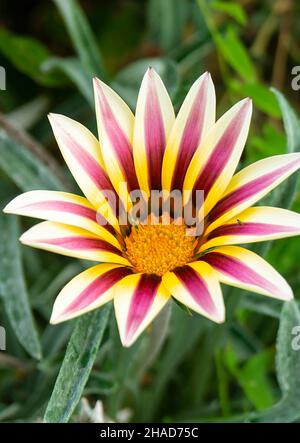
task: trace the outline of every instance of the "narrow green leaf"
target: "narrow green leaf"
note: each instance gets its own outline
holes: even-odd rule
[[[287,152],[290,153],[296,152],[300,152],[300,122],[298,117],[288,102],[285,98],[283,94],[274,88],[271,88],[271,90],[275,95],[278,101],[280,107],[287,139]],[[286,208],[290,207],[293,201],[295,195],[297,182],[298,174],[294,174],[280,186],[277,193],[275,193],[272,205]]]
[[[43,63],[42,68],[45,72],[56,70],[62,71],[76,86],[80,92],[86,99],[90,105],[94,106],[94,101],[92,83],[91,77],[84,68],[81,62],[76,58],[66,58],[52,57],[47,60]]]
[[[65,83],[63,76],[62,76],[57,73],[50,73],[46,74],[41,71],[40,67],[43,62],[51,56],[51,54],[43,44],[31,37],[23,36],[14,34],[2,28],[0,30],[0,52],[19,70],[24,73],[37,82],[45,86],[57,86]]]
[[[223,12],[227,14],[236,20],[239,24],[244,25],[246,24],[247,18],[246,14],[243,8],[240,4],[235,3],[231,1],[213,1],[211,5],[212,8],[217,11]]]
[[[63,18],[69,34],[75,48],[83,65],[91,76],[97,75],[102,77],[103,80],[107,77],[101,54],[94,36],[89,24],[77,0],[53,0],[60,12]]]
[[[75,327],[66,351],[65,357],[63,362],[44,416],[45,422],[57,423],[55,422],[63,423],[68,422],[73,412],[79,401],[87,381],[95,359],[108,322],[111,306],[107,305],[102,308],[81,317],[76,321]]]
[[[41,161],[23,145],[14,140],[2,129],[0,129],[0,167],[7,175],[21,190],[26,191],[36,189],[48,189],[59,190],[63,189],[63,185],[60,182]]]
[[[243,96],[248,96],[253,99],[254,105],[262,111],[273,117],[278,118],[281,116],[281,112],[278,103],[276,99],[270,90],[264,84],[256,82],[252,83],[242,83],[232,82],[230,85],[234,91],[236,91]]]
[[[255,70],[246,48],[234,28],[229,25],[224,36],[218,33],[215,36],[215,40],[219,50],[224,58],[238,74],[248,82],[255,80]]]
[[[5,311],[12,327],[19,341],[27,352],[33,357],[37,359],[41,359],[41,347],[29,304],[27,291],[23,273],[19,240],[19,229],[17,217],[4,215],[1,212],[0,217],[0,296],[3,302]]]
[[[283,95],[283,94],[274,88],[270,89],[275,95],[278,101],[281,111],[285,130],[287,138],[287,147],[286,151],[289,153],[300,152],[300,122],[295,112]],[[296,172],[282,184],[274,190],[270,198],[270,205],[277,207],[280,207],[288,209],[291,207],[295,195],[298,175]],[[271,246],[272,242],[265,242],[254,248],[255,251],[261,255],[266,255]]]

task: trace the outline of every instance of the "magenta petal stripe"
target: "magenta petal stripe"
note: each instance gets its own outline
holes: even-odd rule
[[[88,219],[99,224],[108,231],[113,234],[115,234],[115,230],[104,218],[101,214],[96,212],[94,209],[83,206],[79,204],[63,201],[53,200],[49,200],[44,202],[36,202],[29,204],[27,204],[20,208],[21,209],[43,210],[48,211],[58,211],[68,213],[87,218]]]
[[[105,241],[97,238],[93,238],[81,236],[67,236],[65,237],[54,238],[48,239],[35,239],[36,244],[37,243],[45,244],[62,247],[69,250],[99,250],[114,253],[122,257],[122,252],[118,249]]]
[[[184,267],[177,268],[173,271],[174,273],[185,287],[190,294],[194,299],[199,306],[211,316],[217,314],[217,311],[206,283],[195,271],[192,267],[188,266],[182,266]]]
[[[153,190],[161,190],[161,175],[163,156],[166,145],[166,138],[162,114],[156,90],[154,85],[153,74],[153,70],[149,68],[149,76],[150,78],[148,91],[146,99],[145,111],[144,118],[145,144],[148,168],[149,168],[149,188]]]
[[[70,133],[66,132],[62,125],[58,122],[56,122],[56,127],[60,129],[60,136],[62,140],[65,144],[72,152],[74,156],[83,169],[84,169],[97,187],[101,190],[114,190],[109,179],[105,172],[101,167],[99,163],[85,150],[80,146]]]
[[[142,274],[139,281],[137,286],[134,291],[129,310],[126,325],[126,333],[127,339],[129,342],[134,335],[147,314],[151,307],[153,303],[158,289],[162,279],[154,275]]]
[[[291,163],[286,165],[278,168],[276,170],[261,176],[244,184],[222,198],[212,210],[209,215],[209,222],[211,223],[220,217],[227,212],[232,210],[235,207],[241,204],[245,201],[255,196],[255,194],[258,194],[266,188],[272,185],[274,182],[291,169]]]
[[[203,190],[205,199],[218,178],[229,161],[234,150],[236,142],[242,129],[245,114],[250,102],[246,99],[239,111],[231,122],[218,142],[200,173],[194,185],[193,190]]]
[[[291,226],[286,226],[274,224],[243,222],[236,221],[236,223],[223,225],[217,228],[208,234],[207,239],[208,240],[218,237],[231,235],[236,236],[266,236],[274,234],[285,233],[291,233],[299,231],[299,228],[297,229]]]
[[[234,278],[242,283],[249,285],[253,285],[258,287],[267,292],[276,294],[278,291],[278,287],[268,280],[259,274],[236,258],[228,255],[217,252],[213,252],[202,255],[201,259],[209,264],[215,269]]]
[[[106,134],[110,139],[110,143],[114,150],[119,163],[122,169],[123,176],[125,177],[130,192],[139,188],[134,166],[132,150],[130,142],[118,123],[103,91],[99,81],[96,78],[97,85],[96,94],[101,111],[102,118],[106,133]]]
[[[116,283],[124,277],[132,273],[131,269],[124,267],[117,267],[106,272],[99,276],[86,287],[72,302],[65,310],[62,315],[68,315],[79,310],[83,309],[87,307],[97,300],[103,294],[108,290],[113,287],[115,283]]]
[[[208,83],[205,79],[201,85],[198,92],[189,115],[185,127],[179,147],[176,161],[173,175],[171,188],[174,189],[181,190],[183,185],[185,175],[193,155],[198,147],[202,134],[204,123],[206,109],[205,108],[205,103],[207,99],[208,87]],[[210,76],[207,72],[207,78]]]

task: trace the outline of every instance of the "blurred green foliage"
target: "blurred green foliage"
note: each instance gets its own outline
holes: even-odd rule
[[[0,92],[0,195],[2,208],[8,200],[22,191],[33,189],[76,190],[59,154],[46,117],[49,111],[63,113],[95,129],[91,76],[96,75],[110,83],[134,109],[141,77],[149,64],[155,67],[164,80],[177,110],[193,81],[205,70],[210,70],[216,86],[219,115],[237,100],[246,96],[252,97],[255,107],[250,136],[242,160],[244,165],[266,156],[300,150],[299,93],[291,89],[291,68],[300,63],[299,29],[300,7],[297,1],[245,0],[230,1],[188,0],[115,0],[111,1],[67,0],[17,2],[2,0],[0,7],[0,65],[6,67],[7,89]],[[77,420],[79,397],[86,396],[92,404],[100,398],[104,403],[106,414],[115,420],[121,409],[130,408],[133,421],[210,421],[291,422],[300,420],[300,353],[291,349],[292,328],[300,323],[299,302],[283,305],[277,301],[231,289],[224,290],[228,321],[223,325],[215,325],[195,314],[190,315],[173,303],[171,316],[164,312],[164,320],[169,322],[162,336],[162,319],[158,318],[150,330],[130,350],[121,347],[114,319],[108,308],[59,326],[50,326],[48,322],[53,302],[60,288],[84,267],[85,263],[23,247],[17,241],[20,227],[25,228],[31,222],[0,215],[0,322],[7,330],[7,352],[0,352],[0,421],[39,421],[44,415],[47,421]],[[300,288],[299,262],[300,258],[300,238],[260,246],[260,251],[291,283],[298,301]],[[271,195],[271,203],[300,211],[299,185],[295,176]]]

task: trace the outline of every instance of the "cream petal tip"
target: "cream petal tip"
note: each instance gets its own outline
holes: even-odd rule
[[[8,203],[2,210],[2,212],[7,213],[12,213],[13,211],[13,205],[11,204],[13,202]]]
[[[224,323],[226,319],[225,310],[225,309],[221,311],[223,312],[221,312],[216,316],[215,321],[216,323],[220,324]]]
[[[19,240],[21,243],[26,245],[26,244],[30,243],[30,238],[28,234],[27,236],[27,232],[23,233],[19,238]]]
[[[53,312],[52,313],[51,317],[49,321],[49,322],[51,325],[55,325],[60,323],[64,320],[63,319],[60,315],[58,315]]]
[[[288,286],[285,291],[285,293],[282,299],[285,301],[292,301],[294,299],[294,295],[292,289]]]

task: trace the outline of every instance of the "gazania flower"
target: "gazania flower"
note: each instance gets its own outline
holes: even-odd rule
[[[300,167],[300,153],[279,155],[256,162],[234,174],[247,138],[252,109],[251,100],[245,99],[236,104],[219,119],[215,121],[215,91],[210,75],[206,72],[193,84],[176,117],[168,94],[160,78],[151,67],[144,76],[138,98],[135,116],[121,98],[109,87],[96,78],[94,82],[99,141],[87,128],[65,116],[53,114],[49,117],[57,141],[66,162],[85,197],[62,192],[46,191],[32,191],[18,196],[5,208],[6,212],[46,219],[22,234],[20,241],[27,245],[70,256],[100,262],[76,276],[62,289],[55,302],[50,323],[56,323],[73,318],[99,307],[113,299],[122,344],[130,346],[172,297],[195,311],[216,322],[224,322],[224,305],[220,286],[220,282],[284,300],[292,299],[292,292],[288,284],[266,261],[250,250],[235,245],[291,236],[300,233],[300,215],[287,210],[269,207],[250,207]],[[110,191],[119,201],[118,207],[131,207],[130,192],[140,188],[151,200],[151,190],[176,190],[193,192],[201,189],[204,193],[203,220],[204,231],[196,237],[188,235],[184,222],[178,223],[171,219],[169,224],[162,223],[164,214],[159,214],[155,224],[129,224],[122,227],[118,222],[117,210],[106,204],[106,191]],[[125,193],[119,194],[120,183],[125,183]]]

